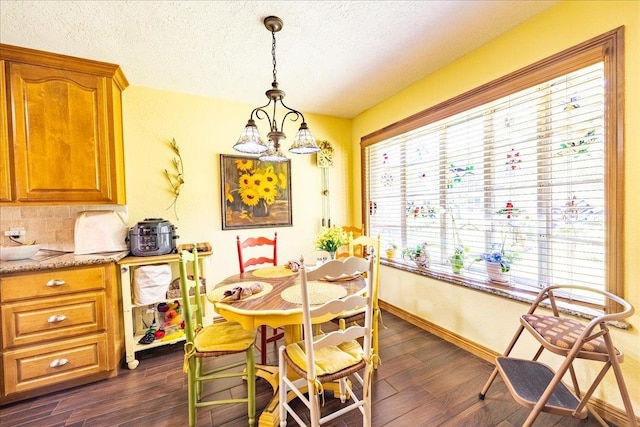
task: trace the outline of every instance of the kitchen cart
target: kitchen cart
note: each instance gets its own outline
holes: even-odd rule
[[[172,280],[179,277],[178,263],[179,259],[179,254],[169,254],[156,256],[127,256],[118,262],[120,273],[120,283],[122,295],[122,315],[124,326],[125,360],[129,369],[134,370],[140,362],[135,358],[135,352],[184,341],[184,334],[173,338],[169,336],[165,338],[157,339],[147,345],[138,343],[150,326],[143,321],[145,313],[151,307],[163,302],[169,303],[180,299],[180,296],[172,298],[161,299],[150,304],[136,304],[133,297],[134,293],[134,271],[142,266],[170,264],[172,273]],[[207,271],[206,267],[210,260],[212,252],[199,252],[201,278],[205,278],[206,284]],[[211,323],[215,314],[211,304],[205,304],[206,309],[205,316],[206,322]],[[204,299],[207,292],[203,292]]]

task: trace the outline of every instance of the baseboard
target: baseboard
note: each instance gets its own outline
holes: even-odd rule
[[[495,358],[500,354],[488,348],[473,342],[463,337],[402,309],[392,305],[382,300],[378,300],[380,308],[434,335],[463,349],[480,358],[493,364],[495,363]],[[618,426],[628,426],[629,422],[625,411],[611,405],[600,399],[590,398],[588,407],[607,421]],[[639,425],[640,419],[636,417]]]

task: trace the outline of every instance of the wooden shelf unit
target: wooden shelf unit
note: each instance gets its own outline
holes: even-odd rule
[[[144,335],[146,328],[139,327],[137,320],[141,318],[141,313],[135,312],[148,309],[152,304],[145,304],[139,305],[134,303],[133,294],[133,278],[135,269],[141,266],[165,264],[171,265],[172,273],[172,280],[179,277],[178,265],[179,259],[179,254],[168,254],[166,255],[138,257],[134,256],[127,256],[118,262],[120,272],[119,276],[122,295],[122,315],[124,327],[125,361],[129,369],[133,370],[139,365],[139,361],[135,358],[135,353],[140,351],[184,341],[184,336],[166,340],[156,340],[149,344],[139,344],[138,342]],[[207,272],[206,267],[210,259],[212,252],[199,252],[200,272],[206,283]],[[212,304],[205,304],[206,310],[205,317],[210,324],[215,315]],[[181,297],[157,300],[153,304],[173,301]],[[206,292],[202,297],[206,299]]]

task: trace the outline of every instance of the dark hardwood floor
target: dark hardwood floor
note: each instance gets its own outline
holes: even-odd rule
[[[386,328],[380,330],[381,365],[374,375],[373,394],[373,426],[413,427],[422,426],[496,426],[503,427],[520,426],[530,412],[513,401],[499,376],[491,387],[484,401],[478,400],[478,394],[492,370],[492,365],[386,312],[382,317]],[[122,367],[119,377],[0,407],[0,426],[41,427],[67,426],[84,427],[185,426],[187,422],[186,379],[182,372],[183,351],[180,344],[140,353],[140,366],[132,371]],[[230,427],[247,425],[246,406],[240,404],[198,409],[198,426]],[[593,417],[579,420],[542,413],[537,420],[535,426],[572,426],[589,427],[599,425]],[[271,398],[271,389],[266,381],[259,379],[257,385],[257,408],[260,413]],[[241,395],[246,392],[246,387],[236,380],[230,380],[217,392],[221,395]],[[357,411],[327,426],[351,427],[363,425]],[[326,408],[341,403],[327,394]],[[276,359],[271,345],[270,362]],[[290,419],[289,425],[297,425]]]

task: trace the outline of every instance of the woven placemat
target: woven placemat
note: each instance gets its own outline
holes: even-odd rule
[[[284,266],[273,266],[269,267],[265,267],[257,269],[252,271],[253,276],[263,278],[273,278],[284,277],[296,274],[296,273],[289,269]]]
[[[264,282],[238,282],[219,287],[211,290],[209,294],[209,300],[219,302],[224,298],[224,292],[239,286],[248,286],[254,283],[259,283],[263,285],[263,289],[258,293],[251,295],[239,301],[245,301],[261,297],[267,294],[273,290],[273,286],[271,284]]]
[[[342,298],[347,295],[347,290],[343,287],[339,285],[335,285],[324,282],[316,281],[312,281],[308,283],[310,305],[315,305],[322,304],[332,300]],[[297,304],[302,304],[302,292],[301,285],[294,285],[284,290],[281,294],[281,298],[290,303]]]

